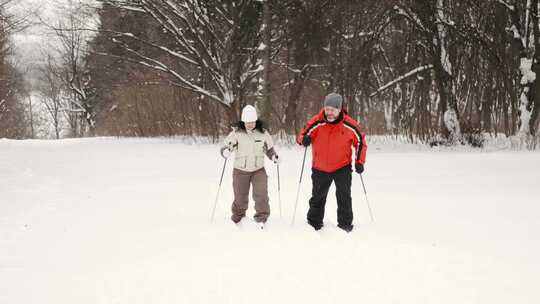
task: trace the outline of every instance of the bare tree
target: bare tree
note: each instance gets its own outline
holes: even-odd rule
[[[537,0],[520,1],[514,0],[497,0],[495,3],[502,6],[508,10],[510,21],[510,33],[513,38],[513,46],[519,53],[519,73],[521,77],[521,91],[519,94],[519,128],[518,135],[523,138],[535,134],[537,127],[536,125],[539,112],[539,108],[537,99],[540,98],[540,87],[536,79],[536,75],[540,72],[540,41],[538,9],[539,1]]]
[[[6,12],[11,4],[15,2],[11,0],[4,0],[0,2],[0,137],[24,138],[31,136],[27,116],[27,112],[25,106],[21,101],[21,93],[24,89],[21,73],[18,72],[8,57],[12,52],[11,44],[9,40],[12,34],[22,29],[27,24],[26,15],[22,16],[14,16],[10,15]]]
[[[41,97],[41,101],[50,117],[54,130],[56,139],[60,139],[60,134],[62,127],[62,113],[70,110],[63,105],[62,96],[65,91],[62,87],[61,79],[59,75],[58,69],[55,64],[54,60],[50,54],[49,54],[47,58],[46,64],[39,69],[40,75],[41,86],[39,89]]]
[[[69,0],[65,5],[58,8],[64,13],[55,25],[48,25],[54,32],[57,38],[60,43],[56,50],[56,57],[59,63],[53,64],[58,66],[56,74],[63,83],[63,87],[69,90],[65,95],[70,96],[65,109],[68,113],[68,120],[71,126],[73,135],[78,136],[88,133],[93,136],[95,132],[96,123],[95,118],[96,117],[94,91],[93,87],[91,86],[90,75],[86,66],[87,42],[89,32],[81,29],[91,28],[89,24],[93,21],[91,13],[83,1],[77,0]]]
[[[229,1],[205,0],[159,1],[155,0],[126,0],[114,1],[100,0],[103,2],[119,9],[132,11],[149,16],[157,23],[168,39],[143,39],[134,33],[110,31],[111,39],[127,52],[121,59],[133,62],[169,75],[174,84],[220,104],[226,109],[231,120],[236,120],[241,107],[247,102],[246,97],[254,91],[252,80],[262,71],[258,48],[260,40],[259,23],[262,7],[261,2],[253,0]],[[139,47],[141,44],[154,51],[153,53]]]
[[[404,1],[403,5],[397,7],[398,14],[405,17],[416,30],[419,34],[429,62],[425,64],[431,64],[435,73],[435,80],[437,85],[439,109],[441,114],[440,119],[444,134],[449,138],[450,142],[455,142],[461,139],[461,134],[456,95],[455,78],[455,55],[452,48],[456,36],[451,33],[451,29],[448,25],[454,22],[451,18],[449,11],[448,0],[425,1],[419,0],[413,0],[411,1]]]
[[[113,111],[101,111],[102,117],[115,117],[115,122],[129,124],[125,129],[138,134],[177,134],[181,125],[191,134],[215,136],[225,130],[224,115],[229,122],[238,118],[240,106],[256,101],[263,113],[272,113],[271,122],[290,134],[296,132],[306,117],[319,109],[322,96],[332,90],[344,94],[349,114],[364,121],[369,132],[405,135],[411,140],[438,143],[468,143],[481,146],[483,132],[513,134],[534,134],[538,128],[538,108],[536,104],[536,47],[537,1],[494,0],[490,1],[455,0],[309,1],[304,0],[212,1],[103,0],[101,12],[108,11],[108,21],[102,24],[94,53],[107,60],[107,75],[98,80],[100,99],[107,98]],[[165,99],[147,103],[143,86],[136,96],[129,95],[127,87],[140,83]],[[124,96],[112,102],[113,95]],[[174,113],[162,113],[166,108]],[[92,66],[94,76],[98,67]],[[142,123],[132,122],[139,117]],[[170,90],[169,83],[177,87]],[[126,103],[117,107],[120,100]]]
[[[260,103],[261,117],[270,118],[272,106],[271,101],[271,79],[270,79],[272,55],[272,15],[271,0],[262,0],[263,6],[263,20],[261,29],[262,39],[261,43],[258,48],[262,53],[263,68],[264,68],[262,80],[262,99]]]

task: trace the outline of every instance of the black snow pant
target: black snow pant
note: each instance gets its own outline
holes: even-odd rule
[[[309,210],[307,216],[308,223],[316,229],[320,229],[323,225],[323,221],[325,209],[325,205],[328,192],[332,182],[334,181],[336,188],[337,207],[338,205],[337,213],[338,225],[341,227],[348,227],[352,225],[353,217],[351,191],[352,170],[350,165],[348,165],[331,173],[324,172],[313,168],[312,171],[312,181],[313,185],[312,192],[312,197],[309,202]]]

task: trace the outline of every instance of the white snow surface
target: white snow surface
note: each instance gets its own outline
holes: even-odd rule
[[[355,230],[348,234],[336,228],[336,205],[334,185],[330,190],[326,210],[325,227],[317,233],[304,222],[311,190],[309,152],[300,193],[296,223],[291,223],[304,148],[279,146],[283,218],[279,216],[276,167],[267,163],[272,214],[264,230],[258,229],[250,217],[237,227],[229,220],[232,198],[231,162],[227,165],[214,223],[209,222],[223,164],[217,144],[190,144],[179,139],[130,139],[96,138],[52,141],[31,140],[27,141],[0,140],[0,303],[32,303],[77,304],[92,303],[413,303],[540,303],[536,280],[540,272],[539,257],[540,206],[538,196],[538,181],[540,177],[540,152],[441,149],[435,150],[381,142],[370,143],[364,177],[375,222],[370,221],[359,176],[354,174],[352,188]],[[253,216],[253,202],[247,215]]]

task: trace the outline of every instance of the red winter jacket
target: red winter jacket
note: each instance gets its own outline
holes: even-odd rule
[[[323,109],[317,115],[310,119],[304,128],[302,129],[297,138],[297,143],[301,145],[306,134],[310,136],[312,141],[312,167],[321,171],[330,173],[351,164],[352,154],[352,147],[355,147],[355,163],[364,164],[366,156],[367,146],[364,133],[360,131],[361,129],[360,125],[342,110],[335,122],[327,122]]]

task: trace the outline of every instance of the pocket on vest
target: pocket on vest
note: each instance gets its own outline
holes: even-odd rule
[[[240,168],[246,168],[247,166],[247,157],[243,156],[244,157],[237,157],[235,160],[235,167]]]
[[[257,168],[265,166],[264,165],[264,156],[256,156],[255,159],[255,165]]]

